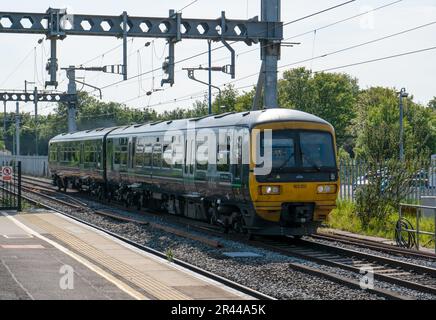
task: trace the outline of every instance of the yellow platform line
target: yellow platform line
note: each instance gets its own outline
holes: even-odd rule
[[[189,300],[193,298],[183,294],[155,279],[144,274],[133,267],[119,260],[104,253],[100,250],[90,245],[84,241],[56,226],[37,216],[31,215],[24,215],[23,217],[29,222],[44,230],[76,251],[94,261],[104,266],[112,272],[131,282],[157,299],[162,300]]]
[[[80,263],[99,275],[108,281],[112,283],[121,290],[138,300],[147,300],[148,298],[143,295],[126,284],[94,264],[51,239],[45,237],[27,226],[13,217],[3,212],[0,212],[1,215],[10,220],[16,225],[23,230],[35,237],[36,237],[49,244],[58,250],[69,256]]]

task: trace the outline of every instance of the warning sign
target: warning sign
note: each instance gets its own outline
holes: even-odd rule
[[[5,181],[10,182],[12,179],[13,172],[13,168],[10,166],[3,166],[1,170],[1,177],[2,181]]]

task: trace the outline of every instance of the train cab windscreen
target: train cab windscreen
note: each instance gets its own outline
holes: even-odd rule
[[[331,172],[336,171],[336,162],[332,136],[329,132],[302,130],[273,130],[271,144],[272,166],[271,173],[263,177],[259,176],[257,180],[274,181],[292,181],[296,179],[295,173],[312,173]],[[265,139],[263,133],[261,136],[261,148],[260,152],[261,158],[265,156]],[[315,179],[315,174],[311,176]],[[307,177],[312,177],[308,174]],[[286,175],[287,173],[292,175]]]

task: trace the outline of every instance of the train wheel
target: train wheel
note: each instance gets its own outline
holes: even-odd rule
[[[232,225],[233,229],[236,233],[243,233],[244,231],[243,224],[241,220],[239,219],[235,221],[234,221]]]
[[[228,217],[224,217],[224,221],[222,223],[222,230],[224,234],[228,234],[231,227],[231,224],[229,223],[229,219]]]
[[[216,209],[211,207],[208,211],[209,211],[209,223],[212,225],[216,225],[218,224],[217,213]]]

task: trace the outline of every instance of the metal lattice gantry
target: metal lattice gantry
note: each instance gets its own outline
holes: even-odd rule
[[[69,36],[101,36],[123,38],[123,58],[122,73],[124,80],[127,80],[127,38],[165,38],[168,42],[168,56],[163,64],[163,69],[168,77],[163,79],[161,84],[174,85],[175,44],[183,39],[199,39],[222,42],[228,48],[232,55],[230,68],[232,78],[235,78],[235,52],[227,41],[244,42],[248,45],[255,43],[261,43],[261,52],[262,66],[259,77],[259,84],[257,98],[261,96],[260,92],[264,88],[264,107],[277,107],[277,62],[280,57],[280,47],[283,36],[283,24],[280,20],[280,0],[261,0],[261,20],[257,17],[247,20],[227,19],[224,10],[217,19],[194,19],[182,17],[182,13],[170,9],[168,17],[143,17],[131,16],[124,12],[118,16],[101,15],[69,14],[65,9],[49,8],[45,13],[13,12],[0,12],[0,33],[31,34],[44,34],[51,43],[51,51],[47,67],[50,78],[45,85],[57,87],[58,83],[56,78],[58,69],[57,48],[57,40],[62,40]],[[69,102],[69,133],[75,130],[75,98]],[[74,73],[70,70],[68,94],[76,96]],[[48,99],[52,96],[43,96]]]
[[[127,80],[127,37],[133,37],[164,38],[168,40],[169,46],[169,55],[166,62],[168,79],[164,79],[163,83],[174,84],[174,44],[183,39],[203,39],[223,42],[229,48],[227,41],[242,41],[250,45],[261,42],[263,49],[270,46],[272,50],[262,51],[262,59],[267,61],[269,57],[278,56],[276,48],[283,38],[283,25],[280,21],[280,0],[261,0],[262,8],[261,22],[257,17],[247,20],[227,19],[224,10],[218,19],[197,19],[183,18],[181,12],[170,11],[168,17],[140,17],[130,16],[125,12],[118,16],[87,15],[81,14],[68,14],[65,9],[50,8],[44,13],[14,12],[0,12],[0,33],[45,34],[51,42],[51,55],[48,65],[50,80],[46,82],[46,86],[52,86],[57,87],[56,74],[58,67],[56,52],[56,41],[71,35],[78,36],[105,36],[123,38],[123,72],[124,80]],[[272,68],[266,68],[267,72]]]
[[[35,102],[35,100],[38,102],[70,102],[76,100],[76,95],[67,94],[65,93],[53,93],[37,92],[36,97],[34,92],[30,92],[22,91],[24,92],[13,91],[9,92],[5,91],[0,91],[0,101],[15,102]]]
[[[16,102],[16,106],[17,105],[15,118],[16,122],[16,151],[19,155],[20,135],[19,133],[20,127],[19,102],[33,102],[35,109],[35,123],[38,124],[38,102],[63,102],[69,105],[75,106],[77,98],[77,94],[59,93],[40,91],[39,92],[36,87],[33,91],[0,91],[0,101],[3,101],[4,105],[4,117],[3,130],[6,130],[6,102]],[[35,154],[38,155],[38,133],[35,127]]]
[[[122,37],[126,31],[128,37],[174,38],[180,40],[184,38],[191,39],[209,39],[214,40],[222,38],[228,41],[244,41],[248,44],[255,43],[262,40],[282,40],[282,22],[258,21],[257,17],[249,20],[233,20],[224,18],[212,19],[193,19],[183,18],[180,13],[175,13],[170,17],[138,17],[130,16],[125,12],[119,16],[108,16],[73,14],[67,14],[66,10],[50,8],[46,13],[22,13],[0,12],[0,32],[15,33],[31,33],[44,34],[51,36],[64,37],[70,35],[101,36]],[[122,26],[125,18],[127,22],[127,30]]]

